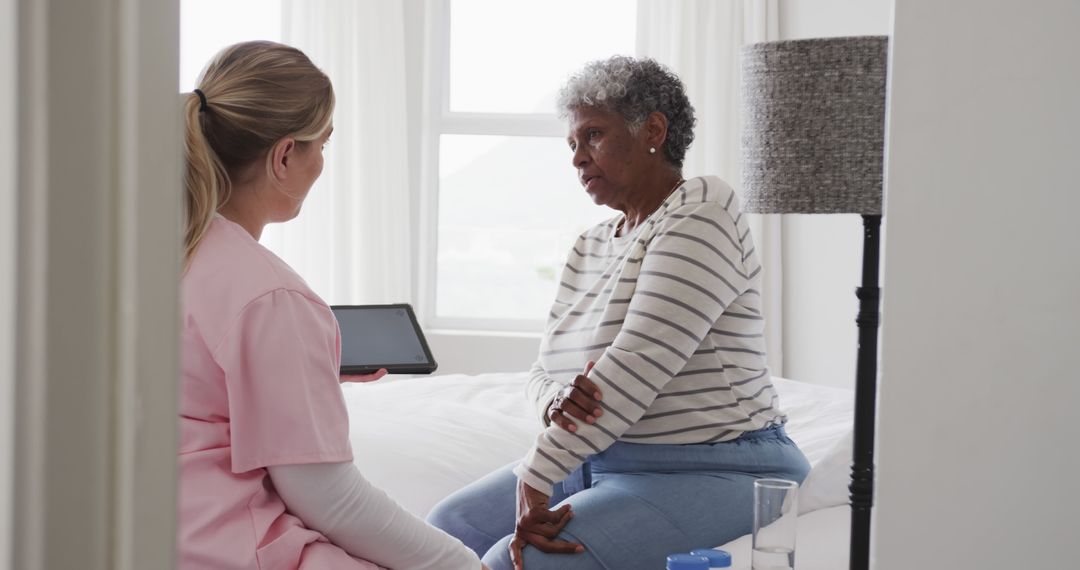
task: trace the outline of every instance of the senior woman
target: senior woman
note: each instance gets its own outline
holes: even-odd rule
[[[439,504],[428,519],[474,549],[493,570],[654,570],[663,568],[667,554],[722,544],[751,530],[753,479],[776,476],[801,482],[810,466],[783,430],[785,420],[766,364],[760,289],[760,267],[746,221],[733,190],[717,177],[682,179],[682,163],[693,136],[694,112],[679,78],[654,60],[617,57],[588,64],[561,91],[558,107],[569,123],[568,143],[580,181],[595,203],[617,210],[619,215],[583,233],[570,251],[527,390],[546,426],[524,459],[474,483]]]

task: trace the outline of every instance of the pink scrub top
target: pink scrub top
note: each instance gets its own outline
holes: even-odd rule
[[[182,369],[180,415],[179,570],[214,570],[377,569],[375,565],[352,557],[287,512],[264,467],[275,465],[351,461],[347,413],[339,383],[340,333],[331,310],[288,265],[258,243],[240,226],[219,216],[214,219],[182,279]]]

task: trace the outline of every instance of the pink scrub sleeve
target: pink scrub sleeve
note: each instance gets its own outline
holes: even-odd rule
[[[348,417],[339,382],[340,338],[337,323],[329,307],[298,292],[286,289],[278,289],[260,296],[246,306],[214,352],[217,360],[224,371],[229,398],[229,423],[232,445],[232,472],[241,473],[270,465],[352,461],[352,454],[348,439]]]

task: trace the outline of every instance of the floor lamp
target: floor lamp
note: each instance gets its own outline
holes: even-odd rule
[[[856,321],[859,329],[852,470],[850,570],[869,569],[871,512],[873,496],[877,350],[880,290],[878,286],[879,246],[882,194],[886,89],[887,36],[830,38],[761,43],[746,46],[742,53],[743,89],[743,210],[754,213],[861,213],[864,222],[862,284],[856,291],[860,306]]]

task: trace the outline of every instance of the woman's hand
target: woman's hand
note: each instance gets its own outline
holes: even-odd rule
[[[350,382],[357,382],[359,383],[376,381],[388,374],[387,369],[383,368],[371,374],[357,375],[341,375],[341,383]]]
[[[552,400],[545,415],[549,423],[553,423],[565,430],[571,432],[577,432],[577,425],[573,418],[592,424],[603,412],[598,403],[602,399],[602,395],[594,383],[587,377],[595,363],[590,360],[586,365],[584,372],[576,377],[573,382],[560,390]]]
[[[549,509],[549,497],[519,480],[517,488],[517,520],[514,537],[509,544],[510,556],[515,570],[524,570],[523,550],[526,545],[531,545],[544,552],[568,554],[584,552],[583,545],[561,540],[555,540],[557,536],[573,516],[569,504],[563,506],[553,511]]]

